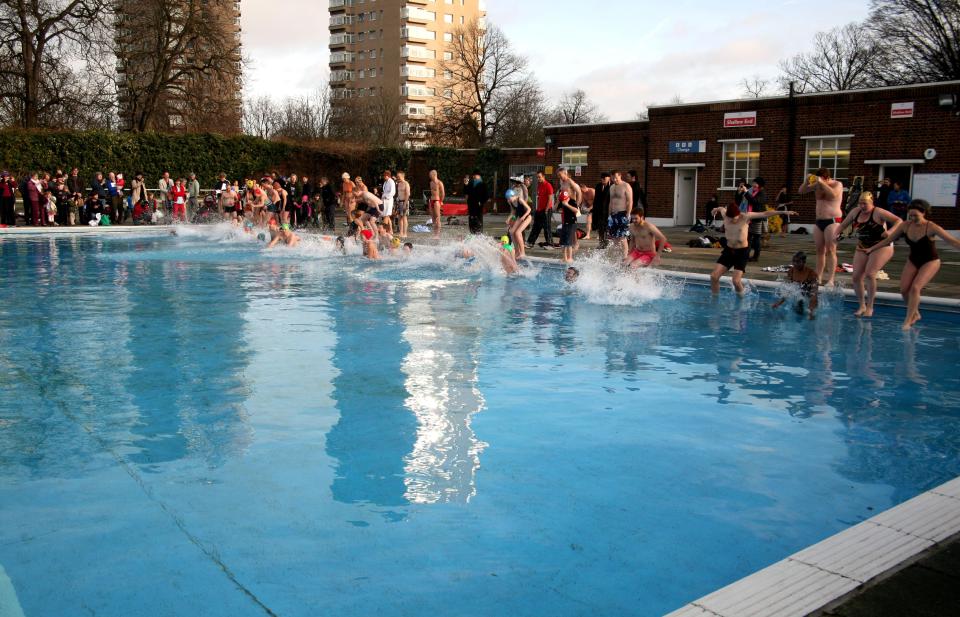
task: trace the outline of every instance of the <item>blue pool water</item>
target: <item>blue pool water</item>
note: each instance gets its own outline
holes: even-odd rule
[[[222,229],[176,237],[5,239],[0,248],[0,607],[14,594],[25,615],[284,615],[660,615],[960,474],[960,322],[928,311],[916,332],[900,333],[900,312],[883,308],[873,320],[855,320],[838,300],[829,298],[816,322],[768,309],[770,299],[753,292],[742,300],[651,278],[623,280],[595,261],[584,265],[584,279],[570,289],[550,267],[515,280],[492,274],[485,257],[465,266],[452,252],[418,248],[410,260],[375,264],[331,254],[325,244],[265,253],[255,243],[232,239]]]

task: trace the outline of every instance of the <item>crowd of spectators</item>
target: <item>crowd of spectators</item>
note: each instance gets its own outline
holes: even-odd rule
[[[149,183],[141,172],[129,179],[119,172],[97,172],[88,178],[82,178],[75,167],[68,174],[59,169],[54,172],[33,172],[18,178],[4,170],[0,176],[0,227],[27,226],[55,226],[132,224],[136,225],[178,222],[200,222],[217,218],[244,217],[262,197],[262,187],[269,186],[275,198],[269,209],[297,227],[333,227],[332,213],[340,197],[325,177],[314,183],[308,176],[266,174],[256,179],[228,180],[226,173],[221,173],[210,188],[202,188],[195,172],[183,177],[174,177],[167,171],[154,183]]]

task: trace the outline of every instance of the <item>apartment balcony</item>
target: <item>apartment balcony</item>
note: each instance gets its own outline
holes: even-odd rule
[[[354,72],[349,70],[335,70],[330,72],[330,83],[339,82],[344,82],[353,81],[354,77]]]
[[[401,28],[401,39],[431,41],[436,39],[436,32],[428,30],[424,28],[416,26],[410,26],[408,27]]]
[[[427,98],[435,95],[435,89],[420,85],[406,85],[400,87],[401,96],[413,98]]]
[[[410,118],[426,118],[434,116],[435,111],[434,107],[417,104],[405,104],[401,106],[401,115]]]
[[[401,57],[410,62],[427,62],[436,59],[436,52],[423,47],[411,45],[404,45],[401,49]]]
[[[337,10],[344,10],[346,7],[353,6],[354,3],[353,0],[329,0],[328,8],[332,11]]]
[[[414,138],[425,138],[427,135],[427,130],[425,125],[416,123],[402,123],[400,129],[401,134]]]
[[[409,6],[402,9],[401,16],[404,19],[410,22],[428,23],[436,21],[436,13],[416,7]]]
[[[353,24],[353,16],[349,15],[341,14],[331,15],[330,20],[330,29],[333,30],[338,29],[342,29],[349,25]]]
[[[339,47],[354,43],[354,35],[347,33],[338,33],[330,35],[330,47]]]
[[[330,58],[330,64],[333,65],[351,63],[355,60],[355,54],[351,52],[341,51],[331,53]]]
[[[401,77],[413,80],[426,80],[435,78],[436,74],[435,69],[416,65],[401,65],[400,72]]]

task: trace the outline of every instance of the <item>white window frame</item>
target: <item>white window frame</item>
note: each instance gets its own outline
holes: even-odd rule
[[[737,178],[746,178],[748,182],[760,175],[760,163],[762,138],[751,139],[718,140],[721,145],[721,175],[720,190],[734,190],[738,188],[736,182]],[[734,168],[732,176],[728,178],[729,166],[727,156],[728,152],[738,153],[745,152],[748,157],[743,167],[733,161]],[[749,155],[754,151],[757,155],[755,164]]]
[[[824,167],[830,170],[832,177],[846,186],[849,182],[850,163],[852,162],[852,139],[854,135],[845,135],[807,136],[801,138],[805,140],[805,147],[804,164],[807,175],[814,173],[819,167]],[[838,173],[838,157],[837,153],[841,148],[840,141],[845,141],[847,148],[847,164],[842,177]],[[820,150],[817,165],[810,164],[810,150]],[[824,158],[822,152],[831,147],[835,153],[832,158]]]
[[[588,166],[588,162],[589,146],[571,146],[569,147],[561,147],[561,166],[568,168],[583,167]]]

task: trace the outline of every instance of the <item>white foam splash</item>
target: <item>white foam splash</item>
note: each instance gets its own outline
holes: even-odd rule
[[[682,279],[667,277],[654,270],[626,269],[611,261],[601,253],[593,253],[576,261],[572,266],[579,270],[580,274],[577,280],[569,284],[589,303],[602,305],[625,306],[636,305],[662,299],[674,299],[679,297],[683,288]]]

